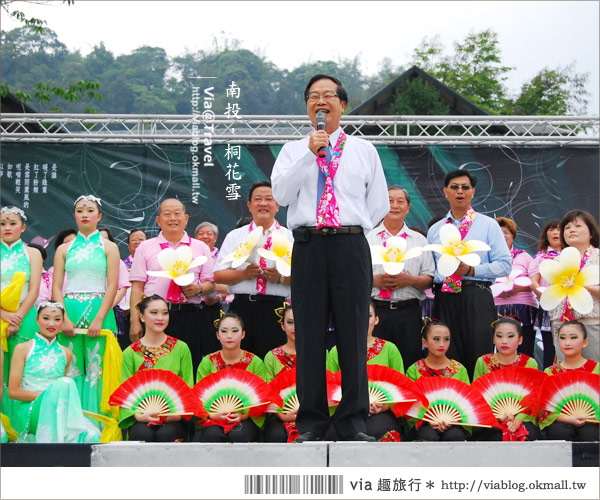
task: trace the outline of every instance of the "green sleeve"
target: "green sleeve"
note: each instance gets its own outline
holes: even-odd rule
[[[411,380],[416,381],[421,375],[418,371],[416,365],[416,363],[414,363],[407,369],[406,374],[406,376],[410,378]]]
[[[389,346],[389,367],[394,369],[398,371],[403,374],[405,373],[403,359],[397,347],[391,342],[386,342],[385,346]]]
[[[180,352],[180,357],[179,376],[189,385],[187,386],[193,387],[194,384],[192,359],[190,350],[186,343],[182,341],[178,341],[177,346],[181,343]]]
[[[551,368],[549,367],[545,369],[544,372],[545,374],[546,372],[546,374],[551,376],[552,375]]]
[[[326,364],[326,368],[334,373],[340,370],[339,362],[338,357],[337,346],[334,346],[328,354],[327,357]]]
[[[474,381],[481,376],[487,373],[488,370],[487,370],[483,357],[479,357],[477,360],[474,371],[473,380]]]
[[[266,375],[266,381],[271,382],[279,372],[281,370],[281,366],[278,362],[273,354],[269,351],[265,356],[264,360],[264,364]]]
[[[124,351],[122,357],[122,364],[121,381],[122,383],[138,371],[135,362],[136,355],[129,345]]]
[[[266,372],[265,367],[263,362],[259,357],[255,355],[252,360],[248,366],[247,370],[257,375],[266,381]]]
[[[532,357],[530,357],[527,361],[525,367],[530,368],[538,369],[538,365],[536,360]]]
[[[470,384],[468,373],[465,367],[463,366],[462,366],[453,378],[455,378],[464,382],[467,384]],[[474,375],[474,381],[476,377]]]
[[[200,381],[203,378],[212,373],[216,372],[216,370],[210,359],[209,355],[204,356],[199,365],[197,370],[196,383]]]
[[[600,363],[598,362],[596,362],[596,365],[592,372],[592,373],[596,374],[600,374]]]

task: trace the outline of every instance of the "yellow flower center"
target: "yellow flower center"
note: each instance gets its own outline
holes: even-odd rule
[[[575,286],[576,276],[576,274],[569,274],[571,275],[566,275],[561,278],[561,286],[564,288],[571,288]]]
[[[392,248],[388,250],[387,255],[390,262],[399,262],[402,258],[402,252],[397,249]]]
[[[173,272],[180,275],[184,273],[187,268],[186,264],[184,262],[180,261],[176,261],[172,268]]]
[[[461,241],[461,242],[454,244],[452,244],[455,256],[462,255],[465,249],[466,249],[466,245]]]

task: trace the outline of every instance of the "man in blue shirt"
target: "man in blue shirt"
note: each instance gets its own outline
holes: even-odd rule
[[[477,240],[485,242],[491,249],[487,251],[476,252],[482,257],[479,266],[469,266],[462,262],[451,277],[445,279],[436,268],[434,279],[434,316],[448,325],[452,335],[448,356],[457,360],[465,365],[471,377],[478,357],[493,350],[493,328],[490,324],[498,319],[490,286],[497,278],[507,276],[511,270],[511,255],[498,224],[494,219],[472,210],[471,203],[474,196],[477,177],[467,170],[456,170],[448,173],[444,180],[444,193],[450,204],[450,212],[428,230],[428,244],[440,244],[440,230],[445,224],[452,223],[459,229],[463,240]],[[433,253],[437,266],[441,254]]]

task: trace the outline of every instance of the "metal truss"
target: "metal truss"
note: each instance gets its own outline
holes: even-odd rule
[[[0,122],[0,133],[2,142],[89,143],[140,143],[205,145],[205,141],[214,144],[279,144],[304,137],[313,129],[306,115],[265,115],[245,116],[238,119],[215,115],[211,113],[203,115],[122,115],[58,114],[2,114]],[[359,136],[375,144],[392,145],[568,145],[598,146],[600,134],[599,117],[555,116],[343,116],[340,123],[350,135]]]

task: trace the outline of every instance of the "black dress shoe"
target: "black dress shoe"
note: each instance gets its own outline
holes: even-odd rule
[[[297,443],[301,443],[311,441],[320,441],[322,438],[318,435],[312,431],[308,431],[301,434],[296,438],[294,442]]]
[[[355,434],[353,438],[352,438],[347,441],[353,441],[372,442],[376,442],[376,438],[367,434],[363,432],[359,432]]]

